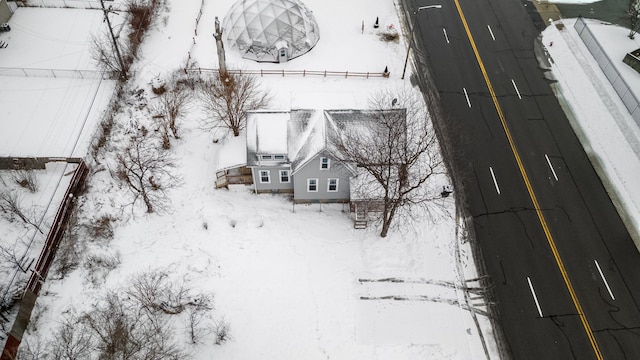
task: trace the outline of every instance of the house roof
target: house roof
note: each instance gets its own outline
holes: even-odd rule
[[[247,113],[246,125],[247,149],[247,166],[258,165],[257,155],[266,154],[288,154],[287,137],[287,128],[290,117],[290,111],[251,111]]]
[[[338,159],[341,157],[335,145],[341,134],[346,128],[370,129],[378,111],[374,110],[340,110],[297,109],[289,111],[253,111],[247,113],[247,162],[249,166],[258,165],[257,155],[264,154],[287,154],[293,173],[295,172],[321,153],[325,152]],[[355,168],[349,164],[344,165],[355,175]],[[388,110],[392,111],[405,111],[403,110]]]

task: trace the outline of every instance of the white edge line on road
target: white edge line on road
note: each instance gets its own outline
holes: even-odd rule
[[[515,90],[517,94],[519,99],[522,99],[521,95],[515,82],[512,78],[511,81]]]
[[[594,259],[594,262],[601,277],[608,291],[610,296],[611,296],[612,300],[615,300],[615,298],[604,275],[599,265],[598,261]]]
[[[527,277],[528,284],[533,297],[538,311],[540,317],[543,317],[542,311],[534,289],[532,285],[532,283],[529,277]]]
[[[547,154],[545,154],[546,162],[547,160],[548,166],[549,166],[556,181],[558,181],[558,178],[556,173],[553,167]]]
[[[493,40],[494,41],[496,40],[491,28],[490,25],[487,25],[488,30],[491,36],[491,37]]]
[[[469,108],[471,108],[472,105],[471,105],[470,101],[466,88],[463,87],[463,91]]]
[[[443,30],[444,36],[447,43],[449,44],[450,42],[445,28],[441,29]]]
[[[492,167],[489,167],[491,175],[493,179],[493,180],[497,193],[500,194],[500,190],[498,184],[493,170]]]

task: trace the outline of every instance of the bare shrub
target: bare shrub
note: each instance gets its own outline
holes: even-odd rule
[[[113,113],[118,111],[117,110],[114,105],[110,110],[106,117],[100,124],[100,133],[97,139],[92,145],[91,152],[93,158],[95,159],[99,151],[105,146],[107,142],[110,137],[114,123]]]
[[[171,315],[182,313],[188,307],[203,310],[212,310],[211,304],[212,300],[209,295],[197,294],[194,295],[192,289],[185,284],[171,281],[167,272],[157,270],[140,273],[133,277],[130,288],[126,291],[127,295],[133,299],[137,300],[144,309],[151,312],[160,312]]]
[[[53,271],[57,278],[61,279],[65,277],[79,266],[81,262],[81,257],[84,252],[85,247],[79,238],[75,225],[72,224],[65,233],[61,241],[55,258]]]
[[[102,284],[110,271],[116,268],[120,265],[121,261],[119,253],[113,254],[91,254],[87,256],[83,263],[83,267],[86,271],[84,275],[86,280],[87,280],[95,286]]]
[[[125,4],[130,15],[129,19],[129,23],[131,27],[131,31],[128,36],[130,46],[133,54],[137,54],[140,45],[144,39],[146,32],[157,17],[161,1],[159,0],[127,0]]]
[[[165,90],[158,94],[154,109],[159,119],[161,119],[161,125],[164,129],[164,134],[168,133],[167,128],[171,130],[173,137],[179,139],[177,120],[185,115],[189,108],[192,92],[189,87],[184,85],[184,83],[179,81],[182,77],[175,73],[170,78],[168,82],[159,88]]]
[[[42,234],[44,233],[35,220],[36,216],[32,214],[28,214],[23,208],[21,195],[15,191],[0,191],[0,209],[6,216],[9,221],[14,221],[15,217],[17,217],[25,224],[32,226]]]
[[[202,122],[202,128],[209,131],[217,129],[221,129],[232,132],[234,136],[239,136],[241,130],[245,129],[246,121],[246,112],[249,111],[267,107],[271,100],[267,92],[260,89],[260,84],[255,76],[243,74],[234,74],[228,73],[223,77],[217,74],[210,79],[205,80],[201,83],[199,95],[205,109],[208,113],[209,117]]]
[[[107,214],[103,214],[91,222],[91,223],[88,227],[88,232],[89,236],[95,239],[99,238],[106,239],[111,239],[113,236],[113,228],[112,223],[114,220],[111,216]]]
[[[152,213],[157,209],[163,209],[167,206],[169,201],[167,191],[177,186],[179,182],[178,177],[172,174],[170,169],[174,167],[174,161],[168,152],[160,150],[156,139],[146,136],[133,136],[125,149],[116,155],[117,161],[117,168],[116,177],[125,184],[133,196],[132,206],[139,200],[142,200],[148,213]]]
[[[146,359],[150,360],[173,359],[182,359],[186,357],[174,340],[172,331],[165,319],[139,309],[134,302],[128,300],[115,293],[109,293],[90,311],[85,313],[79,317],[80,323],[84,330],[92,335],[92,341],[93,359]]]
[[[15,183],[28,190],[33,193],[37,192],[38,188],[38,184],[37,179],[33,170],[17,170],[12,172],[12,177]]]
[[[213,330],[215,335],[215,345],[223,345],[226,341],[231,340],[230,331],[230,324],[223,318],[222,318],[214,322]]]

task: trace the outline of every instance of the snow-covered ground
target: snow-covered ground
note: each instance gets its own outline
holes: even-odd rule
[[[640,174],[640,129],[632,117],[573,27],[575,19],[563,19],[564,27],[549,26],[543,33],[543,42],[546,46],[552,60],[552,70],[564,100],[574,116],[570,117],[574,127],[592,161],[635,241],[640,247],[640,189],[637,185]],[[636,98],[640,98],[640,75],[622,62],[624,55],[640,47],[640,36],[633,40],[628,37],[629,29],[594,20],[587,20],[590,28],[604,47],[606,52],[629,86],[635,92]]]
[[[162,214],[144,215],[142,209],[123,206],[130,200],[125,189],[110,176],[113,154],[106,152],[92,177],[79,211],[80,223],[89,225],[103,215],[115,219],[113,239],[84,239],[83,256],[77,269],[62,279],[49,279],[36,307],[38,332],[26,334],[25,344],[36,344],[38,337],[53,333],[68,312],[88,310],[106,290],[124,288],[135,274],[152,269],[164,270],[196,289],[215,294],[215,318],[230,322],[232,340],[219,347],[209,341],[199,345],[187,345],[185,316],[174,319],[176,334],[196,359],[222,358],[227,359],[484,359],[485,355],[469,311],[462,309],[463,293],[457,289],[476,274],[468,246],[459,238],[451,199],[447,199],[447,211],[434,218],[421,218],[384,238],[378,237],[375,227],[356,231],[341,205],[296,205],[281,196],[253,195],[246,189],[214,190],[214,175],[224,143],[213,144],[213,136],[199,129],[200,109],[193,109],[190,115],[180,120],[181,139],[173,141],[172,153],[179,161],[175,172],[181,175],[181,186],[171,192],[171,207]],[[391,24],[398,27],[397,10],[391,2],[383,0],[359,0],[340,3],[341,12],[335,11],[337,1],[306,0],[318,20],[322,39],[310,53],[283,65],[259,64],[244,60],[231,49],[227,49],[228,62],[233,68],[356,71],[381,71],[388,65],[391,79],[374,79],[273,76],[260,79],[274,97],[273,109],[366,107],[369,96],[379,89],[410,86],[400,78],[406,48],[404,43],[383,42],[371,25],[379,16],[382,29]],[[214,15],[223,18],[233,1],[205,2],[199,27],[194,31],[201,2],[173,0],[145,41],[133,85],[147,90],[143,101],[152,102],[148,84],[154,77],[163,77],[190,61],[202,67],[217,67],[212,35]],[[586,113],[598,111],[598,122],[616,117],[610,105],[619,100],[605,82],[591,86],[611,96],[598,108],[580,109],[580,101],[596,105],[602,93],[572,82],[585,75],[574,71],[591,61],[586,53],[573,51],[580,48],[579,39],[571,46],[572,28],[567,26],[563,37],[554,27],[546,30],[544,43],[555,42],[549,49],[563,93],[570,88],[576,96],[566,96],[576,115],[576,122],[603,163],[614,164],[616,157],[626,161],[627,169],[616,167],[611,179],[620,179],[639,162],[633,153],[618,149],[620,139],[609,140],[610,131],[594,130]],[[107,148],[116,151],[133,125],[150,125],[149,110],[134,103],[117,115],[113,142]],[[90,259],[105,258],[117,265],[112,271],[92,269]],[[497,357],[488,322],[480,316],[492,359]],[[407,300],[365,300],[393,295]],[[73,17],[71,10],[65,8],[59,17]],[[395,277],[405,282],[372,281]],[[629,193],[639,203],[640,195]]]
[[[3,49],[0,58],[0,127],[0,156],[37,157],[82,157],[86,155],[90,140],[113,94],[115,83],[110,80],[104,80],[90,53],[92,34],[97,34],[104,28],[102,12],[97,10],[46,8],[21,8],[16,10],[10,21],[12,31],[0,33],[0,39],[9,45]]]

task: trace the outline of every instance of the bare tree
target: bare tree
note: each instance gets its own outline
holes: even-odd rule
[[[112,42],[107,34],[103,34],[96,36],[92,35],[90,51],[92,57],[103,69],[110,73],[117,74],[119,79],[126,79],[133,61],[134,57],[129,46],[122,41],[119,38],[115,40],[119,50],[116,52]]]
[[[21,203],[21,197],[19,193],[15,191],[2,191],[0,194],[0,211],[1,211],[11,217],[16,216],[26,224],[33,226],[37,230],[42,234],[44,234],[43,231],[32,217],[25,213]]]
[[[630,32],[628,36],[630,39],[634,39],[637,32],[640,20],[640,0],[629,0],[629,4],[626,11],[626,17]]]
[[[0,258],[2,261],[0,268],[10,269],[17,268],[21,271],[26,273],[28,269],[27,262],[25,251],[27,247],[24,243],[20,248],[17,241],[12,247],[5,245],[0,245]]]
[[[70,360],[91,359],[94,340],[94,334],[88,331],[82,326],[78,326],[79,319],[73,316],[64,319],[62,323],[55,333],[56,341],[51,344],[50,354],[53,360]]]
[[[161,126],[166,130],[167,128],[171,130],[173,137],[177,139],[179,138],[178,131],[177,120],[185,115],[189,108],[192,93],[190,88],[180,81],[178,77],[174,75],[169,81],[170,83],[163,86],[163,91],[158,94],[157,100],[154,109],[161,121]]]
[[[170,170],[175,166],[174,161],[169,153],[160,149],[155,138],[143,135],[131,137],[129,144],[123,151],[117,154],[117,178],[124,182],[134,196],[133,205],[140,199],[145,203],[147,213],[151,213],[166,206],[168,201],[167,191],[179,184],[178,177],[172,174]]]
[[[379,93],[371,99],[370,120],[345,126],[336,137],[336,147],[343,161],[356,164],[360,171],[360,187],[354,190],[360,192],[360,197],[380,202],[382,209],[381,219],[382,225],[380,236],[385,237],[399,212],[410,209],[414,205],[424,205],[440,195],[426,185],[429,179],[445,171],[435,133],[423,100],[416,94],[406,91],[395,94],[389,91]]]
[[[212,79],[204,80],[201,84],[199,96],[210,118],[203,121],[202,127],[207,130],[213,130],[219,128],[232,131],[234,136],[238,136],[245,127],[246,121],[245,115],[247,111],[256,110],[262,108],[267,107],[271,100],[267,92],[260,89],[260,85],[256,77],[251,75],[226,73],[226,77],[222,77],[218,74],[214,75]]]

